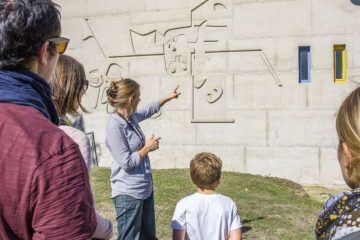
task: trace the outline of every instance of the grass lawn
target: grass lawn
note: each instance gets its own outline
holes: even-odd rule
[[[322,206],[320,202],[309,197],[304,190],[301,185],[282,179],[257,176],[246,174],[224,172],[222,175],[222,182],[217,191],[230,197],[237,203],[243,225],[244,239],[288,240],[292,239],[297,240],[314,239],[314,227],[317,217],[321,210]],[[172,215],[177,202],[183,197],[192,193],[197,190],[192,183],[187,169],[181,170],[155,170],[153,174],[154,179],[157,233],[159,239],[171,239],[171,233],[170,224]],[[110,196],[111,193],[109,180],[110,172],[110,168],[92,168],[91,177],[93,189],[96,199],[96,207],[104,216],[112,220],[115,227],[115,211]]]

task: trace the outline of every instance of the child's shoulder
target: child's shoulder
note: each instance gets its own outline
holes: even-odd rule
[[[222,201],[224,204],[226,203],[230,205],[236,205],[234,201],[229,197],[225,195],[217,193],[217,195],[216,193],[218,199],[220,200],[218,201]]]
[[[187,196],[184,197],[177,202],[179,203],[185,203],[190,202],[197,198],[196,193],[192,193],[194,194],[191,194]]]
[[[231,204],[235,204],[233,200],[229,197],[225,195],[218,193],[212,194],[210,195],[198,193],[194,193],[192,194],[187,196],[183,198],[179,201],[179,203],[186,204],[191,204],[200,201],[205,200],[209,200],[212,202],[219,202]]]

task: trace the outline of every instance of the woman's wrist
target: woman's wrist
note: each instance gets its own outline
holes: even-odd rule
[[[146,145],[138,151],[139,154],[142,160],[150,151],[150,150]]]

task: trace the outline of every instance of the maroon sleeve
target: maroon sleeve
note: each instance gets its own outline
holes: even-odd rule
[[[53,156],[42,163],[36,170],[33,177],[30,201],[30,208],[33,214],[32,227],[34,231],[33,239],[75,239],[79,240],[86,239],[90,239],[96,227],[96,218],[87,169],[85,163],[77,146],[73,145],[62,153]]]

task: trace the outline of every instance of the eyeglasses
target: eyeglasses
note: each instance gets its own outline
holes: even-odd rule
[[[83,88],[83,91],[87,91],[87,90],[89,86],[89,80],[85,80]]]
[[[50,41],[48,42],[53,43],[56,47],[57,50],[59,54],[63,54],[65,51],[70,40],[66,38],[62,37],[58,37],[54,38],[47,39],[47,41]]]

